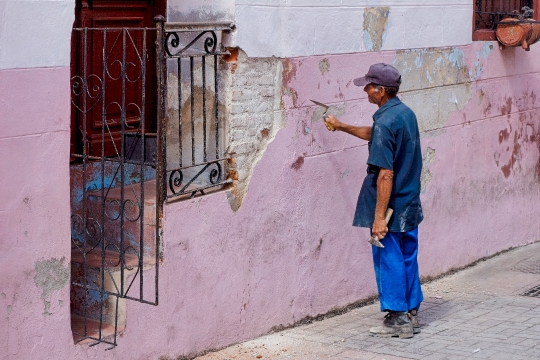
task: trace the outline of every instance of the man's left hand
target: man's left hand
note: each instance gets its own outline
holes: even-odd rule
[[[372,235],[373,237],[377,237],[379,240],[384,238],[388,232],[388,228],[386,222],[384,218],[380,219],[375,219],[373,224],[372,231]]]

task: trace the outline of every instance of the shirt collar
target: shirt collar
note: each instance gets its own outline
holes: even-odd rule
[[[401,100],[396,96],[396,97],[390,99],[374,113],[373,117],[374,119],[375,120],[382,115],[382,113],[389,109],[390,108],[395,106],[401,104]]]

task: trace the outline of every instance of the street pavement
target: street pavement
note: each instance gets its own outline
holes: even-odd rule
[[[368,332],[371,327],[380,325],[385,314],[380,312],[378,303],[354,309],[344,314],[277,332],[198,357],[197,360],[292,359],[383,359],[387,360],[406,359],[444,360],[463,359],[482,359],[505,360],[540,359],[540,297],[524,296],[527,291],[540,285],[540,242],[511,250],[466,269],[423,285],[425,299],[418,314],[422,332],[409,339],[371,337]]]

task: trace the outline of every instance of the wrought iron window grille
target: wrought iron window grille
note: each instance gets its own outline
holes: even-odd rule
[[[535,0],[475,0],[474,31],[478,31],[487,30],[494,31],[499,23],[506,18],[515,18],[520,20],[533,19]]]
[[[162,148],[165,165],[163,169],[163,177],[167,179],[167,189],[163,189],[165,200],[177,199],[188,195],[192,199],[197,193],[204,194],[206,190],[219,187],[231,182],[226,175],[226,162],[230,157],[223,151],[223,123],[220,113],[220,100],[218,63],[221,56],[227,53],[218,44],[217,31],[231,31],[235,26],[231,23],[169,23],[164,26],[164,43],[165,58],[164,69],[168,79],[175,79],[176,87],[171,83],[167,84],[169,94],[166,105],[168,112],[167,138],[162,141]],[[176,95],[173,100],[170,94]],[[202,145],[197,148],[195,144]]]
[[[163,17],[156,17],[156,28],[73,28],[73,40],[78,50],[78,66],[71,79],[72,113],[76,120],[80,144],[71,155],[71,220],[72,266],[71,289],[72,327],[75,341],[92,345],[107,344],[114,348],[117,344],[117,335],[125,325],[125,300],[131,300],[152,305],[159,304],[159,265],[163,255],[161,226],[164,202],[183,196],[191,196],[230,183],[225,167],[228,156],[223,149],[223,121],[219,96],[220,77],[218,69],[219,58],[223,55],[217,32],[231,30],[233,24],[165,24]],[[157,95],[150,110],[151,100],[146,95],[148,86],[153,86]],[[156,51],[156,65],[148,63],[148,51]],[[151,120],[156,123],[156,132],[148,131]],[[173,110],[174,97],[177,102],[177,113]],[[174,85],[168,80],[178,78]]]

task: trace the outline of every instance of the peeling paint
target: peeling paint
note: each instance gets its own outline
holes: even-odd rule
[[[319,69],[321,73],[321,75],[324,75],[329,72],[330,68],[330,63],[328,59],[326,57],[319,62]]]
[[[469,72],[470,77],[475,79],[479,79],[481,77],[482,73],[484,70],[483,60],[487,59],[490,53],[493,51],[494,47],[492,43],[488,42],[484,42],[482,51],[476,51],[476,60],[474,66],[474,73],[471,69]]]
[[[296,104],[298,97],[297,91],[289,87],[289,85],[296,76],[296,67],[294,63],[291,59],[283,59],[282,62],[283,69],[282,78],[283,95],[291,98],[293,102],[293,106],[296,107]],[[282,103],[282,108],[284,107]]]
[[[429,48],[425,49],[401,50],[396,52],[396,56],[393,64],[402,74],[403,80],[401,88],[401,92],[413,90],[432,88],[448,85],[462,84],[471,81],[469,74],[469,70],[467,66],[464,52],[458,48]]]
[[[388,7],[373,7],[364,9],[364,21],[363,25],[364,35],[364,42],[366,50],[371,51],[379,51],[382,47],[387,25],[390,8]]]
[[[393,64],[401,72],[403,80],[400,91],[402,99],[417,115],[420,131],[424,132],[443,128],[451,113],[463,110],[472,97],[472,83],[469,77],[464,52],[458,48],[431,48],[429,49],[418,49],[397,51]]]
[[[513,101],[511,97],[507,98],[505,98],[504,103],[501,107],[500,109],[501,115],[506,115],[511,113],[512,109],[512,105]]]
[[[65,257],[62,257],[60,260],[53,258],[49,260],[43,260],[35,262],[35,272],[34,281],[37,287],[41,289],[42,293],[41,297],[44,303],[44,309],[43,316],[52,315],[49,313],[50,301],[47,300],[48,296],[53,292],[63,289],[68,284],[70,277],[70,273],[69,264],[64,265]]]
[[[520,113],[518,120],[518,126],[513,130],[509,123],[509,128],[505,128],[499,131],[498,136],[498,142],[501,148],[495,152],[493,156],[495,163],[499,168],[505,178],[509,178],[513,174],[521,172],[523,169],[521,163],[524,156],[530,152],[531,145],[537,149],[538,155],[540,155],[540,132],[537,128],[537,119],[531,114]],[[539,156],[535,170],[535,179],[537,182],[540,178],[540,158]]]

